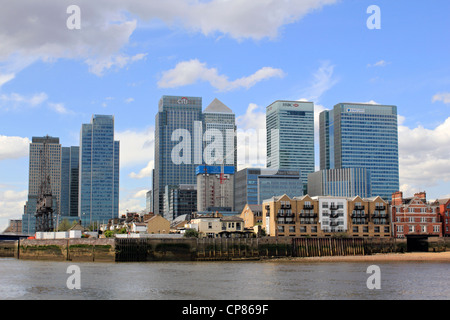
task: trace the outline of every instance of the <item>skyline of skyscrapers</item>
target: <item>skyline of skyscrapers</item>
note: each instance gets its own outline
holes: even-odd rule
[[[321,184],[314,192],[312,183],[310,192],[334,194],[329,190],[350,190],[361,197],[378,196],[388,200],[399,188],[398,165],[397,106],[347,103],[339,103],[332,109],[320,113],[320,167],[322,174],[319,179]],[[166,189],[175,190],[181,185],[195,186],[198,182],[196,168],[200,165],[204,165],[208,152],[204,152],[210,142],[216,147],[211,155],[215,165],[221,165],[217,158],[221,154],[226,166],[233,165],[236,173],[236,190],[239,183],[239,173],[236,169],[236,117],[232,110],[216,98],[202,111],[202,97],[162,96],[159,102],[158,112],[155,117],[155,166],[152,177],[153,183],[148,206],[156,214],[163,214],[171,207],[164,203],[177,203],[178,192],[172,192],[165,197]],[[120,142],[114,140],[114,115],[93,115],[90,124],[81,124],[80,146],[62,147],[57,137],[34,137],[30,147],[30,160],[29,197],[24,213],[34,214],[36,190],[39,146],[45,138],[49,142],[50,160],[59,163],[59,168],[51,168],[53,191],[55,195],[55,208],[60,217],[79,218],[85,225],[95,222],[103,222],[119,216],[119,166]],[[316,177],[314,158],[314,102],[276,100],[266,108],[267,146],[267,169],[278,170],[273,176],[279,182],[285,172],[296,172],[301,186],[297,192],[292,191],[292,197],[306,194],[308,175]],[[255,182],[258,191],[254,194],[257,204],[289,187],[286,183],[279,188],[260,172]],[[223,139],[218,141],[210,132],[219,132]],[[234,198],[232,206],[238,207]],[[30,228],[24,220],[23,227]],[[251,202],[247,196],[247,204]]]
[[[379,196],[389,201],[393,193],[399,190],[399,168],[397,106],[350,103],[339,103],[331,110],[323,111],[320,115],[320,169],[365,168],[370,170],[371,196]]]

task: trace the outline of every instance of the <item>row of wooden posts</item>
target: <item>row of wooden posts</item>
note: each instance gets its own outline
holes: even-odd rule
[[[306,257],[329,256],[365,255],[377,252],[394,250],[395,246],[390,243],[368,241],[362,238],[303,238],[281,239],[255,238],[205,238],[201,239],[189,239],[170,241],[160,241],[156,242],[149,239],[121,239],[116,242],[116,261],[148,261],[154,259],[162,259],[209,260],[227,260],[247,258],[256,258],[278,256]]]

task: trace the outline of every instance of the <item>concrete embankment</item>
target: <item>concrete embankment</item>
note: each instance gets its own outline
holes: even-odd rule
[[[72,239],[50,240],[28,240],[22,240],[17,243],[18,248],[17,251],[17,258],[27,260],[41,260],[82,262],[86,261],[109,262],[115,262],[115,243],[114,239]]]

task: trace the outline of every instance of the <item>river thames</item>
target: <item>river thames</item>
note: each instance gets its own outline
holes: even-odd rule
[[[322,300],[348,300],[352,299],[373,300],[381,299],[390,300],[433,300],[450,298],[450,264],[439,262],[409,262],[375,263],[380,269],[380,289],[368,289],[367,282],[370,275],[367,270],[371,263],[361,262],[322,262],[318,263],[260,262],[158,262],[136,263],[82,263],[29,261],[13,259],[0,259],[0,299],[38,300],[114,300],[118,299],[137,300]],[[69,289],[67,284],[70,276],[68,269],[72,264],[79,267],[80,289]]]

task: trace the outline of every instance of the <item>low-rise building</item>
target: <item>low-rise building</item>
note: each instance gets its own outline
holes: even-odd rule
[[[392,194],[392,199],[391,208],[393,223],[393,233],[395,238],[403,238],[409,236],[442,236],[442,226],[441,217],[439,214],[439,205],[427,203],[426,198],[426,192],[415,193],[413,197],[403,198],[403,192],[399,191]]]
[[[186,229],[193,229],[200,233],[200,237],[217,238],[242,238],[251,236],[253,232],[244,228],[244,221],[241,217],[237,216],[222,216],[219,214],[210,214],[194,217],[196,218],[191,219],[190,223],[186,224]]]
[[[170,230],[170,222],[166,219],[160,215],[156,215],[151,218],[145,222],[147,225],[147,233],[150,234],[169,234]]]
[[[252,228],[257,225],[262,225],[262,205],[252,204],[246,204],[240,216],[243,219],[245,228]]]

